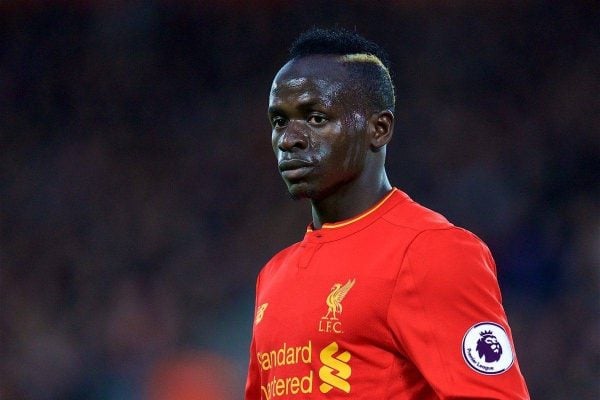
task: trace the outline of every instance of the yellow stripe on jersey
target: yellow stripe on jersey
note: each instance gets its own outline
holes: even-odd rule
[[[322,226],[323,229],[332,229],[341,227],[349,225],[362,219],[369,215],[375,211],[380,207],[391,197],[393,193],[398,190],[395,188],[389,192],[385,197],[374,206],[368,210],[361,214],[351,219],[343,221],[336,223],[324,223]],[[314,231],[310,226],[307,229],[308,232]]]

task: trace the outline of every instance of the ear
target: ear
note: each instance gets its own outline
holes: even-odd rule
[[[394,116],[391,110],[385,110],[372,115],[370,120],[371,132],[371,145],[374,150],[377,151],[389,143],[393,134]]]

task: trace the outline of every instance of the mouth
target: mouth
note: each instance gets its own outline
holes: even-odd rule
[[[299,159],[291,159],[289,160],[284,160],[280,161],[278,165],[281,173],[282,177],[288,180],[295,180],[301,178],[307,174],[311,171],[314,165],[310,162],[305,160]]]

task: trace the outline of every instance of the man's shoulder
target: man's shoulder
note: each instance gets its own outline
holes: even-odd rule
[[[301,242],[297,242],[283,249],[278,252],[265,264],[260,273],[262,275],[269,274],[275,272],[282,263],[289,255],[293,253],[295,249],[299,246]]]
[[[458,251],[464,247],[470,247],[482,248],[488,251],[487,246],[478,236],[463,227],[457,226],[450,222],[443,215],[409,199],[409,200],[399,204],[387,213],[383,218],[390,224],[399,228],[412,230],[415,239],[411,246],[414,250],[424,245],[431,250],[430,246],[435,245],[439,247],[447,247]]]
[[[402,201],[386,213],[382,218],[387,222],[398,227],[409,229],[419,232],[429,230],[446,229],[455,226],[447,220],[443,215],[424,206],[409,198],[405,201]]]

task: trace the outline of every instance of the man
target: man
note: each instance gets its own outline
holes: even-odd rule
[[[380,47],[349,31],[316,29],[303,34],[292,47],[289,61],[279,70],[273,82],[269,100],[269,116],[272,127],[272,144],[282,176],[293,198],[307,198],[311,202],[313,219],[303,240],[275,255],[262,270],[257,280],[256,307],[245,399],[525,399],[529,396],[516,360],[510,331],[501,302],[494,262],[487,247],[474,235],[449,223],[444,217],[415,203],[406,194],[391,186],[384,168],[386,147],[392,136],[394,117],[394,90],[388,69],[388,61]]]

